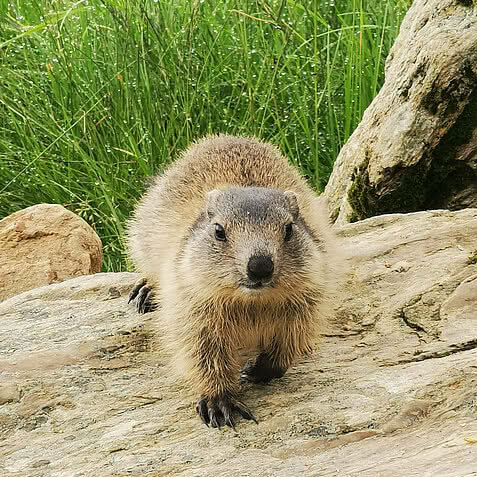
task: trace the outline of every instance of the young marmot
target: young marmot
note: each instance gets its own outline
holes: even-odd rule
[[[327,222],[325,208],[304,180],[275,147],[253,138],[220,135],[207,137],[194,144],[163,174],[159,176],[141,200],[129,225],[129,249],[138,271],[145,276],[132,291],[130,300],[136,299],[137,309],[144,312],[156,308],[166,343],[174,353],[173,362],[181,367],[192,388],[200,395],[196,410],[204,423],[216,428],[223,424],[234,427],[233,412],[256,421],[251,411],[238,397],[243,351],[254,349],[259,353],[255,361],[242,371],[242,376],[254,382],[265,382],[282,376],[295,359],[312,349],[314,337],[330,307],[331,288],[335,281],[333,241]]]

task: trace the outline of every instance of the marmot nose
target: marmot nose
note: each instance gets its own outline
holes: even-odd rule
[[[271,279],[274,269],[274,265],[271,257],[263,255],[254,255],[250,257],[247,267],[247,272],[248,278],[252,281],[256,282]]]

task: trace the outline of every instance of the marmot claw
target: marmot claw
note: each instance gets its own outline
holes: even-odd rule
[[[152,287],[147,286],[147,278],[141,278],[135,285],[131,291],[128,300],[128,304],[135,300],[135,304],[137,312],[142,314],[147,313],[153,311],[157,308],[157,304],[153,300],[154,293]]]
[[[223,425],[227,425],[236,431],[234,421],[232,414],[235,410],[244,418],[248,420],[252,420],[257,424],[259,423],[248,407],[244,403],[226,395],[212,398],[202,396],[197,405],[196,410],[203,423],[214,428],[219,428]]]

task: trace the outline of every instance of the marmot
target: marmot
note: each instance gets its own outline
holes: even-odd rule
[[[128,236],[130,253],[138,270],[145,278],[131,291],[130,300],[136,299],[138,310],[145,312],[158,306],[159,324],[174,355],[173,362],[182,364],[183,373],[199,396],[197,412],[204,423],[216,428],[224,424],[234,428],[233,411],[248,419],[256,420],[249,408],[238,399],[240,377],[256,382],[265,382],[282,376],[294,360],[312,349],[314,337],[330,307],[331,288],[335,281],[333,243],[324,206],[305,181],[274,146],[253,138],[219,135],[206,137],[194,144],[153,183],[140,202],[129,224]],[[242,350],[256,349],[258,356],[240,375]]]

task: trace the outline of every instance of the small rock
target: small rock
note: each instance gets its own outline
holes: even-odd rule
[[[16,212],[0,221],[0,301],[25,291],[45,285],[61,282],[74,277],[96,273],[100,271],[102,263],[102,246],[101,241],[95,232],[83,219],[58,204],[39,204]]]
[[[422,419],[427,415],[432,407],[435,403],[429,400],[424,400],[414,399],[407,403],[406,403],[399,413],[388,422],[383,425],[381,429],[386,435],[400,429],[413,425],[417,420]]]
[[[20,399],[20,393],[18,388],[16,384],[8,384],[0,387],[0,405],[2,405],[9,402],[18,402]]]
[[[32,464],[32,468],[36,468],[43,467],[50,464],[50,460],[46,459],[42,459],[37,461]]]
[[[400,273],[408,271],[411,267],[411,265],[409,262],[405,261],[399,261],[391,266],[391,271],[397,272]]]

